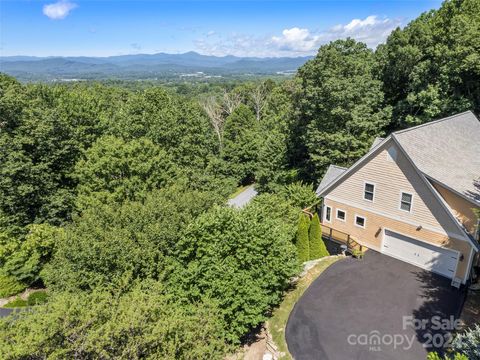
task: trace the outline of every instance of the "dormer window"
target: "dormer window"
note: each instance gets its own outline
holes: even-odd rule
[[[364,186],[364,200],[365,200],[373,202],[374,200],[375,184],[366,182]]]

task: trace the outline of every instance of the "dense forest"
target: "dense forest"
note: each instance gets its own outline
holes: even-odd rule
[[[395,30],[375,51],[352,39],[334,41],[321,47],[315,57],[302,66],[294,77],[284,81],[261,80],[225,86],[221,84],[150,86],[143,90],[117,84],[71,84],[65,85],[23,84],[11,77],[0,73],[0,297],[9,296],[32,286],[48,288],[48,301],[0,322],[0,351],[5,359],[108,359],[113,358],[220,359],[242,342],[250,331],[266,320],[301,267],[295,243],[300,210],[317,202],[313,189],[330,163],[347,166],[367,152],[376,136],[466,110],[480,114],[480,0],[450,0],[439,9],[421,15],[404,28]],[[240,211],[226,206],[228,197],[238,186],[254,183],[261,194]]]

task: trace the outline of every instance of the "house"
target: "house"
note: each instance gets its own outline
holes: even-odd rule
[[[335,234],[343,234],[361,245],[452,279],[452,284],[466,283],[471,274],[471,270],[479,249],[479,221],[472,209],[480,209],[480,121],[469,111],[393,133],[384,139],[376,139],[369,152],[349,168],[330,165],[316,192],[318,196],[324,198],[321,217],[325,235],[335,238]]]

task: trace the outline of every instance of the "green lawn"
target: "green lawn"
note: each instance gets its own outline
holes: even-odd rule
[[[280,351],[286,354],[282,359],[292,359],[291,355],[289,354],[285,338],[285,331],[286,325],[289,315],[295,304],[314,280],[327,268],[332,264],[343,257],[331,257],[323,260],[310,269],[306,275],[300,279],[295,287],[286,294],[282,302],[278,308],[274,310],[272,317],[268,321],[268,329],[275,343]]]

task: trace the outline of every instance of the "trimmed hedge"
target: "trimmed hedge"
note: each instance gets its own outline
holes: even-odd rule
[[[309,232],[310,220],[308,216],[302,213],[299,218],[298,228],[297,233],[296,242],[298,257],[299,261],[303,263],[304,262],[310,260],[309,237]]]
[[[309,252],[310,260],[314,260],[330,255],[327,250],[324,242],[322,238],[322,231],[321,226],[318,215],[316,212],[311,221],[309,232]]]

